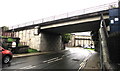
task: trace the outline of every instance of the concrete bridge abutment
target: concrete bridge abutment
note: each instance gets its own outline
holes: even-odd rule
[[[62,39],[61,35],[57,34],[49,33],[47,32],[43,32],[39,34],[41,34],[40,40],[41,39],[40,47],[40,51],[58,51],[63,49],[63,46]]]
[[[20,44],[24,45],[21,43],[26,43],[24,44],[29,46],[29,48],[36,49],[38,51],[58,51],[63,49],[63,47],[62,38],[60,34],[57,34],[49,32],[40,32],[39,34],[35,35],[34,32],[35,31],[33,27],[32,29],[28,29],[14,32],[15,37],[19,37],[20,39]]]

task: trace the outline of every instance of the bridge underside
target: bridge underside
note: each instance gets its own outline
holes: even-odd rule
[[[98,31],[100,27],[100,23],[101,21],[100,20],[96,20],[96,21],[81,23],[77,23],[70,25],[69,24],[67,25],[56,27],[49,28],[45,29],[41,29],[42,33],[41,31],[41,34],[46,34],[47,32],[46,38],[44,39],[45,40],[40,43],[49,42],[55,42],[52,44],[56,44],[56,46],[51,46],[53,45],[50,44],[45,44],[41,46],[47,45],[52,49],[53,48],[57,48],[55,47],[58,46],[62,49],[63,48],[65,48],[61,45],[61,46],[57,44],[59,44],[63,43],[61,42],[62,40],[61,37],[60,36],[61,34],[70,33],[80,32],[93,31]],[[105,22],[108,23],[109,23],[109,19],[106,19]],[[59,35],[56,35],[56,37],[52,37],[54,33],[54,35],[57,34]],[[46,48],[44,47],[45,50],[48,50],[46,46]],[[59,42],[58,40],[54,40],[54,39],[59,39]],[[96,48],[95,48],[96,50],[98,49]],[[61,40],[61,41],[60,42],[60,38]],[[49,36],[51,37],[48,37]]]
[[[71,25],[68,25],[56,27],[45,29],[40,30],[43,32],[47,32],[59,34],[69,33],[82,32],[91,31],[95,31],[99,29],[100,25],[100,20],[96,21],[95,21],[83,23],[79,23]],[[105,20],[107,24],[108,22],[109,24],[109,20],[108,19]]]

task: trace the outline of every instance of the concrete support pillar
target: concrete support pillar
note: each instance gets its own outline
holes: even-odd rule
[[[62,39],[61,35],[49,33],[43,33],[42,31],[41,36],[41,40],[40,47],[40,51],[57,51],[63,49]]]

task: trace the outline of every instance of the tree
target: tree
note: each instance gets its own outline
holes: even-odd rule
[[[63,34],[62,36],[62,40],[64,44],[68,43],[70,39],[70,36],[72,35],[68,34]]]
[[[69,42],[70,38],[70,34],[62,34],[62,39],[63,45],[63,49],[65,49],[65,44]]]

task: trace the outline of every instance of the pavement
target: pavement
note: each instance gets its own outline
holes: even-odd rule
[[[22,57],[32,56],[37,55],[49,53],[51,52],[35,52],[33,53],[29,53],[17,54],[13,54],[13,58]]]
[[[83,71],[100,71],[100,63],[99,54],[96,52],[92,52],[92,54],[87,61],[85,67],[84,65]]]

